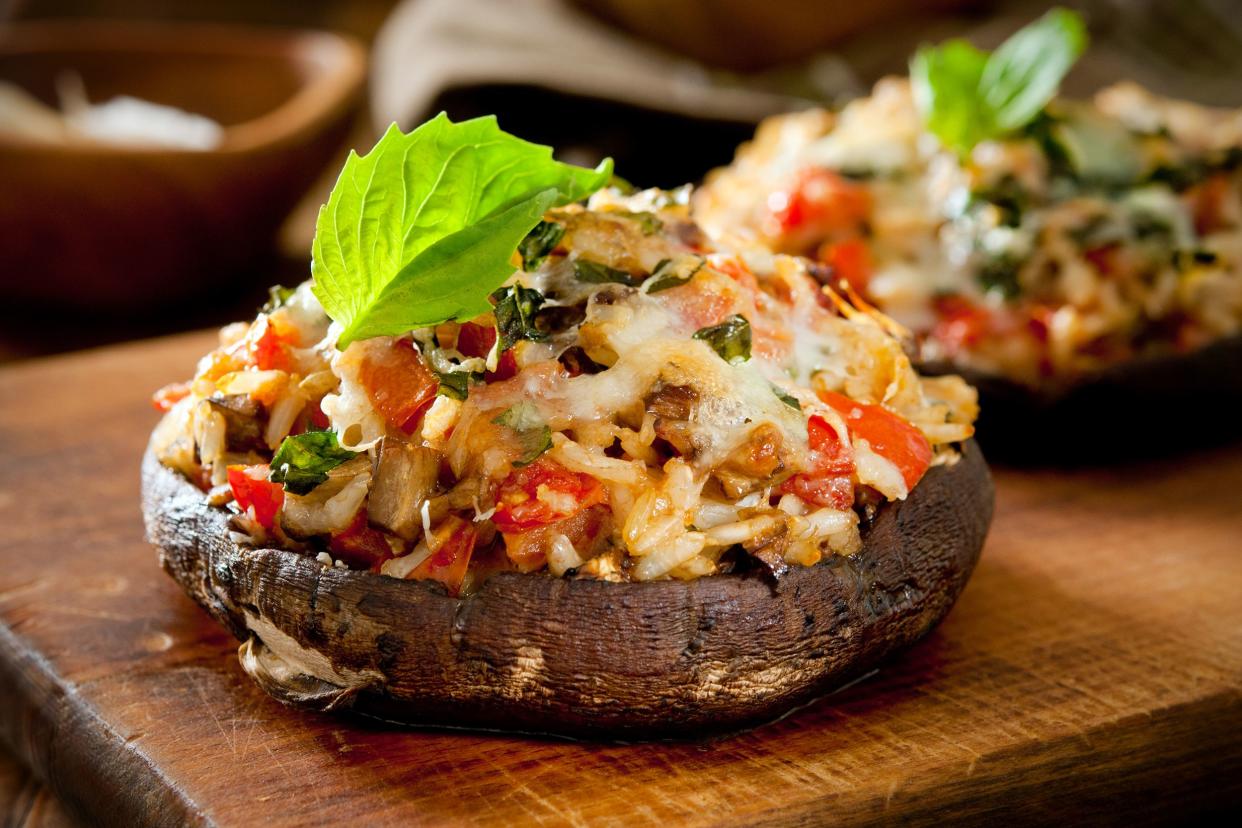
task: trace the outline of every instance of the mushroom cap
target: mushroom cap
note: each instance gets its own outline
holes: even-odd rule
[[[917,366],[922,374],[959,374],[979,390],[980,411],[976,435],[992,460],[1018,464],[1070,466],[1157,457],[1237,439],[1237,413],[1242,404],[1242,335],[1221,339],[1189,353],[1140,357],[1117,364],[1068,384],[1033,388],[997,375],[987,374],[949,363],[928,363]]]
[[[505,572],[494,575],[467,597],[450,598],[440,585],[324,566],[306,554],[281,549],[241,547],[228,536],[228,511],[209,505],[203,493],[147,452],[142,467],[142,499],[148,537],[159,549],[162,565],[194,600],[243,641],[238,654],[244,670],[271,696],[296,707],[325,711],[348,709],[402,723],[587,736],[662,738],[731,730],[771,720],[863,674],[926,635],[953,606],[977,560],[992,516],[994,487],[980,451],[970,440],[956,463],[932,467],[904,501],[885,503],[863,533],[863,548],[851,557],[831,556],[811,567],[794,566],[778,579],[758,573],[705,576],[691,581],[617,583]]]

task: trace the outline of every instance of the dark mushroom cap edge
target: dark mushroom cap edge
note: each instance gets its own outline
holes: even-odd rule
[[[905,501],[886,503],[863,533],[863,549],[849,558],[833,556],[812,567],[795,566],[777,580],[757,574],[708,576],[691,581],[613,583],[507,572],[493,576],[468,598],[450,598],[438,584],[324,567],[310,556],[282,549],[242,547],[229,539],[227,510],[209,506],[202,492],[147,452],[142,465],[142,500],[148,539],[159,548],[162,565],[194,600],[242,641],[238,656],[245,671],[269,694],[288,705],[320,711],[349,710],[403,723],[545,733],[578,737],[669,738],[731,730],[771,720],[863,674],[928,633],[949,611],[974,569],[992,517],[993,484],[979,448],[970,440],[957,463],[932,468]]]

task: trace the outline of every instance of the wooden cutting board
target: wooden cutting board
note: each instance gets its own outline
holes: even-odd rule
[[[270,700],[247,680],[236,663],[236,645],[164,576],[141,532],[137,463],[156,414],[146,402],[152,388],[187,375],[212,338],[196,333],[0,369],[0,730],[12,749],[54,788],[70,808],[96,821],[124,825],[193,823],[286,825],[455,823],[572,825],[647,824],[965,823],[1186,820],[1191,814],[1220,814],[1242,803],[1242,446],[1134,467],[1067,473],[998,471],[997,518],[976,576],[947,621],[917,648],[859,684],[759,730],[704,743],[594,744],[466,733],[395,730],[375,722],[294,712]]]

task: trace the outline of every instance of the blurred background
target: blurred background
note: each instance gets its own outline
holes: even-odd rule
[[[314,218],[349,147],[365,151],[392,120],[408,129],[443,108],[456,119],[494,112],[506,130],[556,147],[561,158],[589,165],[611,154],[620,173],[638,185],[680,185],[725,162],[765,114],[816,105],[840,105],[886,74],[903,72],[916,45],[961,34],[990,47],[1053,4],[1011,0],[875,0],[871,3],[794,0],[351,0],[0,0],[0,336],[0,362],[223,323],[252,314],[270,284],[306,279]],[[1235,0],[1090,0],[1061,3],[1083,10],[1092,30],[1092,48],[1067,82],[1066,92],[1082,96],[1115,79],[1131,78],[1162,92],[1218,105],[1242,105],[1242,3]],[[160,144],[128,144],[134,131]]]

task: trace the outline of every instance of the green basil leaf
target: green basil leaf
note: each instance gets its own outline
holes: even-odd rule
[[[335,431],[322,431],[311,431],[285,438],[271,461],[269,479],[273,482],[282,483],[287,491],[301,495],[306,494],[328,479],[328,472],[358,455],[358,453],[340,447]]]
[[[656,214],[648,211],[636,212],[620,210],[610,211],[606,215],[620,216],[638,223],[644,236],[649,236],[658,233],[663,227],[663,222]]]
[[[708,344],[727,362],[735,364],[749,360],[751,355],[752,336],[750,323],[743,315],[733,315],[720,324],[703,328],[692,335],[694,339],[704,341]]]
[[[520,285],[514,285],[497,290],[490,297],[495,303],[494,314],[496,319],[500,353],[507,350],[520,340],[541,341],[547,339],[547,334],[535,327],[535,315],[545,302],[545,298],[538,290],[526,288]]]
[[[771,384],[772,391],[778,399],[795,410],[802,411],[801,403],[784,389],[777,385]]]
[[[963,155],[995,131],[992,116],[978,92],[987,61],[987,54],[964,40],[954,39],[935,47],[924,46],[917,51],[910,65],[912,92],[917,106],[923,116],[926,127],[947,147]]]
[[[965,156],[980,141],[1001,137],[1023,127],[1038,117],[1057,92],[1061,81],[1087,45],[1086,28],[1079,14],[1057,7],[1013,35],[991,55],[958,38],[935,46],[922,46],[911,61],[910,71],[913,95],[928,129],[947,147]]]
[[[351,152],[326,204],[320,209],[312,252],[313,290],[330,317],[342,326],[339,347],[368,336],[391,335],[452,320],[470,318],[488,310],[487,296],[513,273],[509,258],[548,209],[582,199],[607,184],[613,170],[610,158],[593,171],[553,160],[550,148],[525,142],[500,130],[493,116],[454,124],[443,113],[406,135],[394,124],[365,157]]]
[[[546,221],[540,221],[527,235],[519,245],[518,249],[521,257],[523,270],[527,272],[534,272],[559,243],[565,232],[565,227],[559,223]]]
[[[521,402],[507,409],[494,419],[493,423],[507,427],[515,433],[523,450],[523,456],[512,464],[521,467],[531,463],[551,447],[551,431],[534,404],[529,402]]]
[[[1034,119],[1055,96],[1062,80],[1086,48],[1087,34],[1084,22],[1078,14],[1063,8],[1054,8],[1038,20],[1021,29],[1004,42],[988,59],[981,80],[980,90],[996,128],[1003,132],[1017,130]]]
[[[269,299],[261,308],[261,313],[269,313],[285,305],[296,291],[296,288],[291,288],[280,285],[274,285],[269,288]]]
[[[678,266],[673,264],[672,260],[666,259],[660,261],[654,270],[652,275],[656,279],[646,286],[646,292],[650,294],[681,286],[687,283],[704,267],[706,260],[700,257],[694,266],[684,275],[677,275]]]
[[[582,282],[599,284],[610,283],[618,283],[630,286],[635,286],[641,283],[646,277],[642,276],[636,276],[626,271],[613,268],[604,264],[585,259],[577,259],[574,263],[575,278]]]
[[[439,380],[438,394],[461,401],[467,399],[471,383],[478,381],[479,375],[469,371],[457,371],[435,372]]]

